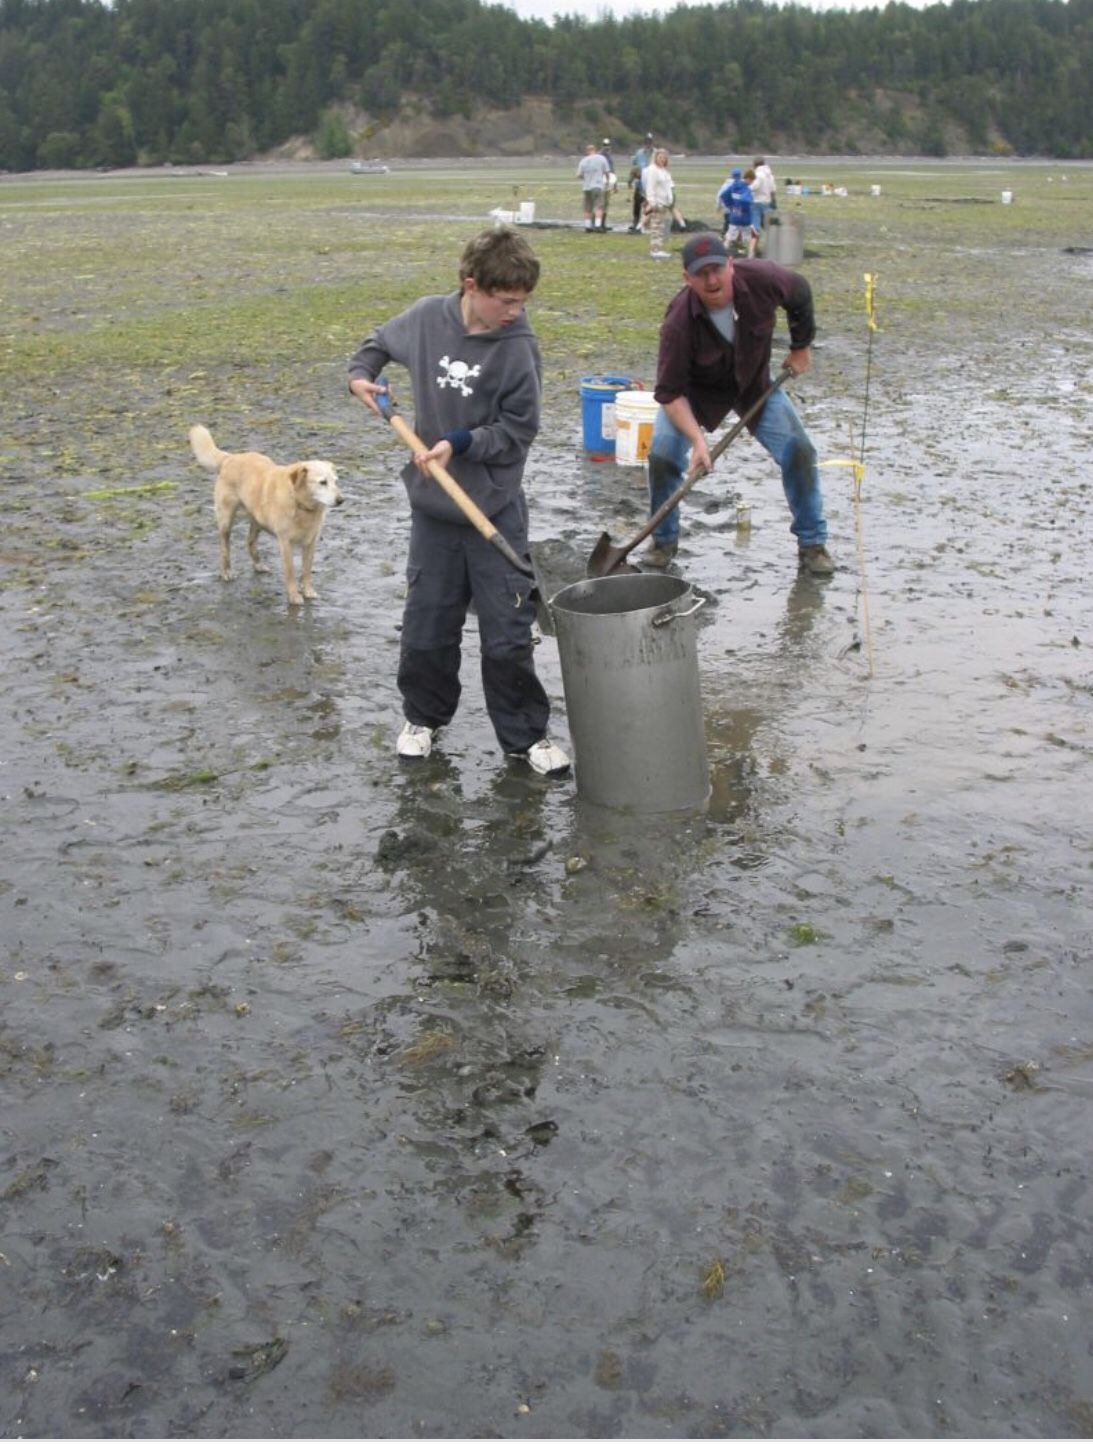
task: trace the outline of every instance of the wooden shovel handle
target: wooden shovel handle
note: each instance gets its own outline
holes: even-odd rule
[[[710,452],[711,467],[746,426],[762,409],[770,398],[793,373],[788,366],[782,368],[775,380],[715,445]],[[627,551],[651,534],[691,489],[698,478],[706,470],[694,465],[688,472],[682,484],[652,515],[647,523],[634,537],[628,546]]]
[[[534,577],[534,568],[521,558],[498,530],[441,463],[430,459],[428,466],[429,473],[480,534],[500,551],[511,565],[526,576]],[[429,450],[425,444],[400,416],[390,411],[389,406],[383,409],[396,433],[414,454]]]
[[[752,419],[763,409],[770,398],[793,374],[792,369],[787,366],[781,369],[772,383],[742,416],[738,420],[724,437],[720,438],[710,452],[711,465],[715,462]]]
[[[496,529],[482,511],[439,461],[431,460],[428,464],[429,472],[447,494],[482,535],[491,541]],[[417,453],[428,451],[426,445],[400,416],[393,414],[390,418],[392,427],[411,451]]]

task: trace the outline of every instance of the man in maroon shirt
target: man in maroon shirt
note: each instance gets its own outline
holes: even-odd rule
[[[720,238],[704,232],[688,241],[682,252],[684,286],[669,304],[661,327],[655,397],[660,404],[649,454],[649,488],[652,513],[681,485],[689,462],[706,470],[712,465],[705,433],[718,428],[731,409],[741,416],[770,385],[770,363],[777,308],[786,310],[791,346],[785,363],[797,376],[809,369],[815,329],[811,289],[805,277],[764,259],[733,262]],[[826,548],[827,528],[815,449],[788,396],[780,389],[770,397],[749,430],[779,465],[792,520],[790,531],[797,537],[800,568],[818,576],[829,576],[836,568]],[[659,525],[643,558],[648,565],[667,567],[677,551],[680,525],[678,507]]]

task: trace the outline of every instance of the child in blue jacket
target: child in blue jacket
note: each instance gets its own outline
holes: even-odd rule
[[[744,179],[740,168],[734,168],[729,179],[718,194],[718,204],[726,213],[724,240],[731,255],[735,246],[740,245],[746,254],[752,254],[754,250],[753,241],[757,234],[752,228],[752,191]]]

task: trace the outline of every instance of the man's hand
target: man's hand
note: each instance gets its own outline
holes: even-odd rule
[[[692,449],[690,469],[697,475],[709,471],[712,467],[712,461],[704,432],[697,422],[690,404],[685,396],[679,396],[664,405],[665,414],[675,427],[690,441]]]
[[[707,441],[704,435],[700,433],[693,442],[692,446],[690,470],[696,474],[703,474],[710,471],[713,465]]]
[[[804,347],[789,351],[782,366],[787,368],[796,376],[803,375],[811,366],[811,347]]]

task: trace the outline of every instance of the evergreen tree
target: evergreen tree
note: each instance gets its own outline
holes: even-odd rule
[[[549,97],[560,116],[594,110],[582,123],[599,129],[601,116],[616,115],[637,135],[650,128],[693,149],[820,149],[867,144],[944,154],[949,139],[968,150],[1087,157],[1093,152],[1093,0],[958,0],[917,10],[896,0],[865,11],[817,11],[759,0],[680,6],[661,16],[530,21],[485,0],[114,0],[0,0],[0,167],[18,170],[50,165],[126,165],[138,160],[240,159],[301,135],[315,135],[322,151],[340,154],[345,141],[331,119],[336,103],[356,102],[375,125],[410,100],[440,116],[515,105],[527,94]]]

